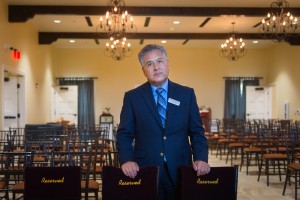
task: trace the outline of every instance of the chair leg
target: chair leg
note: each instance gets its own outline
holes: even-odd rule
[[[260,164],[258,166],[259,170],[258,174],[258,178],[257,181],[261,180],[260,179],[260,178],[262,167],[263,160],[261,160]]]
[[[265,172],[266,170],[267,182],[267,186],[269,186],[269,160],[266,160],[266,168]]]
[[[281,182],[281,172],[280,165],[280,161],[277,161],[277,163],[279,174],[279,179]]]
[[[298,183],[298,170],[295,170],[295,199],[297,199],[297,195]]]
[[[98,200],[98,191],[95,191],[95,200]]]
[[[282,195],[285,195],[286,188],[288,179],[290,178],[289,169],[287,169],[286,173],[285,184],[284,182],[284,187]],[[295,184],[296,184],[296,183],[295,182]]]

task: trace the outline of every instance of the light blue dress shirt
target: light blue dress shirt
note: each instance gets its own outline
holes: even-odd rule
[[[168,92],[168,79],[162,86],[161,88],[165,89],[164,90],[162,93],[162,95],[168,105],[167,97],[168,95],[167,96]],[[159,87],[152,85],[151,84],[152,91],[156,105],[157,105],[157,100],[158,94],[156,93],[156,89]]]

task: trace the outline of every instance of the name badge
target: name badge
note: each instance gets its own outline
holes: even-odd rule
[[[170,99],[169,97],[168,102],[177,106],[181,105],[180,104],[180,101],[175,100],[171,98]]]

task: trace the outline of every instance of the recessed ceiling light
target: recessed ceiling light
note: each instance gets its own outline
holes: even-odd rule
[[[75,43],[75,40],[69,40],[70,43]]]
[[[53,22],[58,24],[61,23],[61,20],[54,20]]]
[[[162,41],[160,42],[164,44],[168,42],[166,40],[162,40]]]
[[[178,25],[176,24],[180,24],[180,21],[176,20],[172,22],[174,23],[172,24]]]
[[[259,42],[255,40],[255,41],[252,42],[255,44],[257,44]]]

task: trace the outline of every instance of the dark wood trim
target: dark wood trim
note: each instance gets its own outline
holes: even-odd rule
[[[126,36],[129,39],[177,39],[188,40],[186,39],[193,40],[202,40],[227,39],[230,35],[226,33],[127,33]],[[103,33],[97,34],[99,33],[79,32],[39,32],[39,44],[50,44],[60,38],[63,39],[70,39],[68,38],[77,39],[107,39],[107,34]],[[260,34],[254,33],[239,33],[237,37],[241,37],[244,39],[258,39],[263,40],[266,38],[262,38]],[[300,45],[300,33],[298,35],[291,37],[287,42],[292,45]]]
[[[129,7],[126,6],[127,11],[134,16],[204,16],[209,17],[225,15],[250,16],[250,17],[261,16],[259,17],[265,16],[270,8],[266,7]],[[27,5],[8,5],[8,21],[12,23],[15,22],[25,22],[29,19],[33,18],[36,14],[43,15],[49,14],[72,15],[104,15],[109,8],[110,7],[104,6],[49,6]],[[300,16],[300,8],[289,8],[289,11],[296,16]]]

